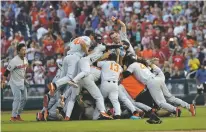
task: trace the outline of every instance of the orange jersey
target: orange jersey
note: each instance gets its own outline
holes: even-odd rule
[[[123,80],[121,84],[122,84],[130,96],[134,99],[144,90],[145,86],[145,85],[141,83],[141,82],[136,79],[134,75],[130,75],[130,76],[124,79]]]

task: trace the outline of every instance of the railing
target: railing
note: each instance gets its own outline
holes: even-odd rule
[[[193,98],[197,91],[196,88],[196,84],[195,80],[189,79],[191,80],[183,79],[178,80],[174,79],[176,80],[168,80],[166,83],[169,90],[173,95],[183,99],[184,100],[188,102],[191,102]],[[42,106],[42,101],[44,93],[45,87],[45,85],[30,85],[30,88],[28,88],[28,100],[26,105],[26,109],[34,109],[41,108]],[[13,95],[11,90],[8,85],[6,88],[2,90],[1,95],[2,93],[2,109],[10,109],[12,104]],[[200,102],[199,104],[203,104],[204,102],[202,98],[200,98],[199,101]],[[198,103],[198,99],[197,102]]]

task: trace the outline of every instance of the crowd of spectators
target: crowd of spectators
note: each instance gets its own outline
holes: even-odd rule
[[[1,61],[1,75],[3,74],[8,64],[9,60],[13,58],[16,54],[15,48],[18,43],[25,43],[27,46],[27,57],[29,61],[29,67],[27,70],[27,78],[30,82],[30,84],[44,84],[52,80],[57,70],[57,66],[55,62],[62,59],[68,49],[68,45],[72,38],[83,35],[85,30],[91,29],[91,30],[102,35],[104,43],[112,43],[108,35],[112,31],[118,31],[120,27],[112,23],[109,19],[113,16],[117,17],[126,23],[128,37],[135,50],[137,55],[146,59],[151,59],[153,56],[159,58],[160,62],[160,66],[164,72],[167,79],[177,79],[184,78],[191,73],[191,77],[194,77],[193,73],[202,65],[204,65],[206,49],[206,2],[202,1],[151,1],[113,1],[103,0],[101,1],[83,1],[79,2],[75,1],[6,1],[1,1]]]

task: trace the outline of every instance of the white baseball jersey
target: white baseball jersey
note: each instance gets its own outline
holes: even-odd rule
[[[25,56],[23,61],[19,56],[18,54],[17,56],[16,56],[10,61],[8,67],[7,65],[7,70],[9,70],[11,75],[10,78],[9,84],[10,83],[15,84],[15,86],[21,86],[19,87],[24,88],[24,81],[25,77],[26,69],[28,65],[28,62],[26,57]]]
[[[118,81],[119,77],[119,76],[122,71],[123,70],[119,64],[114,61],[101,61],[96,64],[98,65],[96,66],[101,67],[101,80],[104,81]]]
[[[98,44],[94,49],[93,51],[96,52],[102,52],[106,50],[106,46],[101,44]]]
[[[91,66],[90,69],[91,72],[90,72],[94,77],[94,81],[96,81],[100,78],[101,74],[101,69],[94,66]]]
[[[144,64],[136,62],[135,62],[129,66],[127,70],[128,71],[134,74],[136,78],[137,79],[143,83],[144,84],[146,84],[148,80],[152,77],[156,77],[155,76]]]
[[[127,51],[129,51],[129,53],[130,53],[134,56],[136,56],[136,54],[129,40],[128,40],[126,32],[124,32],[120,31],[120,39],[123,40],[127,41],[129,44],[130,45]]]
[[[82,56],[85,54],[81,47],[82,40],[85,44],[86,44],[88,48],[91,46],[91,39],[89,37],[85,36],[80,36],[82,37],[78,37],[73,40],[70,44],[70,49],[67,53],[67,54],[72,53],[78,53]]]

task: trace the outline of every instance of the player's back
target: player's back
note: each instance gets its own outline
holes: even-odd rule
[[[102,52],[106,50],[106,46],[102,44],[98,44],[94,49],[94,52]]]
[[[97,63],[98,67],[101,67],[101,80],[104,81],[118,81],[120,73],[122,72],[122,69],[120,65],[114,61],[102,61]]]
[[[136,62],[135,62],[129,66],[127,70],[134,74],[135,77],[144,84],[146,84],[148,80],[152,77],[156,77],[155,76],[144,64]]]
[[[85,54],[81,47],[81,44],[84,43],[88,46],[86,47],[90,47],[91,41],[91,39],[89,37],[85,36],[80,36],[82,37],[78,37],[73,40],[70,44],[70,51],[69,49],[68,54],[71,53],[80,53],[80,55],[84,55]]]

